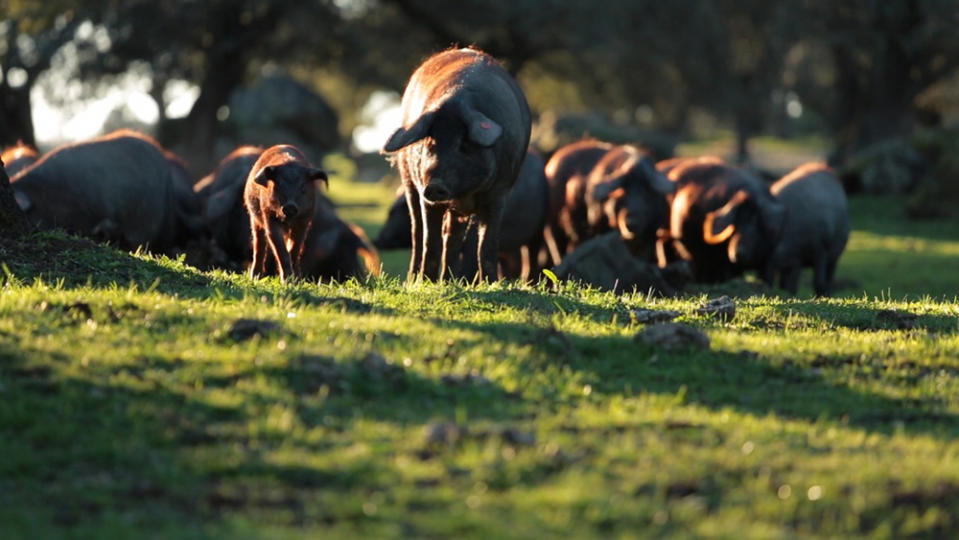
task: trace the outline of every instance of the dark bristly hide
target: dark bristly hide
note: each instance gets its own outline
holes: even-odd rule
[[[402,99],[403,125],[392,134],[382,151],[391,154],[402,178],[412,224],[413,247],[409,275],[411,279],[441,279],[450,274],[451,265],[461,249],[469,221],[475,219],[478,233],[479,280],[497,279],[497,258],[501,234],[500,225],[508,192],[515,183],[529,142],[531,121],[528,104],[517,83],[493,58],[478,50],[467,48],[444,51],[429,58],[413,73]]]
[[[272,255],[281,280],[302,276],[301,262],[306,244],[306,237],[313,220],[317,189],[316,182],[327,182],[327,175],[323,170],[313,167],[298,149],[288,145],[280,145],[269,148],[261,154],[248,175],[244,191],[244,200],[249,216],[252,238],[253,262],[249,270],[252,277],[259,277],[271,273],[266,259]]]

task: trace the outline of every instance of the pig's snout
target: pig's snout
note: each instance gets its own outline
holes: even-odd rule
[[[299,213],[299,209],[297,205],[292,203],[289,203],[282,206],[281,211],[283,218],[288,220],[293,218]]]
[[[449,200],[452,198],[452,192],[446,187],[436,183],[432,183],[424,188],[423,194],[424,198],[431,202],[437,202]]]

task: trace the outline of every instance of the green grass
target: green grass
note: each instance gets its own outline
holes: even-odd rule
[[[394,276],[406,267],[401,253],[380,279],[331,285],[287,284],[219,272],[200,273],[175,260],[129,255],[52,233],[0,245],[5,277],[0,293],[0,527],[2,538],[259,537],[608,537],[957,536],[959,522],[959,304],[955,302],[959,248],[954,223],[906,223],[891,199],[853,200],[855,232],[840,267],[841,297],[829,300],[767,296],[739,298],[735,319],[724,322],[693,314],[694,307],[723,288],[680,299],[650,301],[643,295],[619,296],[578,287],[407,285]],[[629,314],[640,307],[681,310],[680,321],[706,332],[710,350],[670,352],[631,340],[642,327]],[[330,183],[344,214],[372,230],[384,215],[390,192],[385,186]],[[272,321],[277,328],[238,342],[230,332],[240,317]],[[879,314],[887,308],[910,312],[916,320],[902,322]]]

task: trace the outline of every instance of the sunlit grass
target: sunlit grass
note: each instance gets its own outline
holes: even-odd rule
[[[575,286],[496,284],[475,287],[404,283],[405,252],[382,278],[339,284],[282,283],[219,272],[203,274],[177,261],[119,253],[52,234],[0,246],[9,273],[0,292],[0,520],[4,537],[483,537],[613,537],[956,536],[959,524],[959,306],[952,297],[959,249],[942,224],[913,223],[890,211],[892,199],[854,199],[854,232],[839,271],[842,298],[821,300],[775,296],[738,298],[736,318],[726,323],[693,313],[717,289],[685,298],[650,300],[640,293],[620,296]],[[681,322],[706,332],[710,350],[671,352],[631,341],[641,326],[629,314],[638,307],[679,310]],[[343,215],[374,232],[393,196],[388,186],[334,180],[329,188]],[[240,317],[271,321],[277,328],[238,342],[230,331]]]

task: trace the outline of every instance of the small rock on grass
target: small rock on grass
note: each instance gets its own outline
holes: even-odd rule
[[[638,323],[645,324],[670,321],[680,316],[680,312],[672,310],[660,310],[640,309],[630,310],[631,317]]]
[[[489,379],[475,371],[470,371],[472,372],[463,375],[455,374],[446,374],[441,377],[441,382],[448,386],[459,387],[463,387],[471,385],[482,386],[486,386],[492,384]]]
[[[710,300],[703,304],[700,308],[696,310],[697,314],[716,318],[724,322],[728,322],[734,319],[736,312],[736,307],[734,301],[728,296],[724,295],[718,298]]]
[[[693,349],[708,350],[710,346],[709,338],[702,332],[692,327],[682,324],[666,322],[649,325],[635,335],[634,340],[648,345],[657,346],[667,350],[686,350]]]
[[[535,436],[531,433],[525,432],[515,428],[506,428],[500,434],[503,441],[514,446],[531,446],[535,445]]]
[[[467,429],[464,427],[452,422],[439,422],[428,425],[425,430],[425,441],[428,446],[452,446],[456,444],[467,435]]]
[[[228,333],[231,339],[238,342],[247,340],[257,335],[264,337],[280,329],[280,325],[275,322],[266,320],[242,318],[234,321]]]

